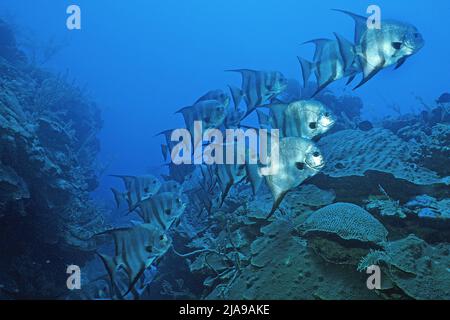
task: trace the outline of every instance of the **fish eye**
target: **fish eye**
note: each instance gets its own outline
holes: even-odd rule
[[[297,169],[300,170],[304,170],[305,164],[301,162],[298,162],[295,164]]]
[[[317,127],[317,123],[316,122],[313,122],[309,123],[309,128],[312,129],[316,129]]]
[[[159,241],[161,241],[165,240],[165,236],[163,235],[161,235],[159,239],[161,240]]]
[[[397,50],[401,49],[402,45],[402,43],[400,42],[392,42],[392,47]]]
[[[171,213],[171,209],[166,209],[165,212],[166,215],[170,215]]]
[[[153,247],[151,246],[146,246],[145,249],[147,252],[152,252],[153,251]]]
[[[313,157],[319,157],[320,155],[321,154],[317,151],[313,153]]]

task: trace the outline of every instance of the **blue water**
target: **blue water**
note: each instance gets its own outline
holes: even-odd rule
[[[244,68],[280,70],[288,77],[300,80],[300,71],[296,55],[311,57],[313,46],[301,46],[302,42],[315,38],[332,37],[333,31],[353,39],[353,20],[329,9],[337,7],[362,14],[373,1],[348,1],[338,3],[334,1],[262,0],[246,0],[209,1],[199,0],[177,1],[135,0],[131,2],[121,1],[105,1],[1,0],[0,11],[17,25],[22,34],[42,44],[52,39],[65,45],[45,66],[61,73],[66,70],[81,84],[87,84],[91,95],[103,110],[104,128],[101,134],[101,161],[111,164],[107,173],[140,173],[156,169],[162,162],[159,145],[162,139],[153,135],[163,130],[183,126],[182,118],[173,112],[188,105],[209,89],[225,88],[227,84],[241,84],[238,75],[222,72],[227,69]],[[394,18],[410,22],[417,26],[426,40],[426,46],[400,69],[394,72],[390,70],[384,71],[354,94],[363,98],[366,107],[363,111],[367,117],[380,117],[392,111],[385,107],[386,101],[400,104],[405,113],[415,101],[414,94],[430,102],[443,92],[450,81],[449,34],[447,22],[450,12],[450,4],[447,0],[427,1],[402,1],[376,1],[382,10],[382,18]],[[82,29],[70,31],[66,28],[66,7],[71,4],[78,4],[82,11]],[[110,198],[107,188],[117,182],[105,177],[98,194]],[[345,89],[343,80],[333,84],[331,88],[339,91]]]

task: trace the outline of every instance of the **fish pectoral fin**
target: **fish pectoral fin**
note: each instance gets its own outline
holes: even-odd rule
[[[284,191],[280,193],[276,196],[276,197],[273,204],[272,208],[269,214],[266,219],[267,219],[271,218],[276,211],[279,207],[284,198],[289,191]]]

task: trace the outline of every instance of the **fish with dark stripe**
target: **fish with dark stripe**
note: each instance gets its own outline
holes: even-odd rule
[[[367,28],[367,18],[344,10],[336,10],[344,13],[352,17],[355,22],[355,32],[354,47],[350,50],[344,50],[343,55],[343,59],[347,61],[358,59],[360,65],[363,73],[363,80],[354,88],[357,89],[376,75],[380,70],[396,64],[395,70],[401,66],[413,55],[420,51],[423,47],[425,42],[421,34],[416,27],[410,24],[393,20],[385,20],[381,21],[381,28]]]
[[[137,204],[146,199],[157,193],[161,187],[161,183],[159,179],[152,175],[135,176],[113,175],[112,176],[123,180],[126,191],[125,192],[121,192],[113,188],[111,189],[113,193],[116,203],[118,209],[123,202],[127,203],[129,211],[133,211],[136,207]]]
[[[174,222],[180,218],[184,211],[186,206],[178,193],[168,192],[160,193],[150,198],[143,201],[139,204],[139,213],[145,224],[152,224],[161,229],[166,230],[170,229]]]
[[[317,39],[306,42],[315,44],[316,48],[313,62],[310,62],[300,57],[298,57],[302,70],[304,86],[307,86],[311,73],[315,74],[318,88],[313,95],[313,97],[333,82],[346,77],[353,77],[356,73],[361,71],[356,58],[351,61],[343,59],[343,56],[347,57],[352,53],[350,52],[346,53],[345,51],[352,51],[353,45],[344,38],[336,34],[336,37],[340,40],[322,39]]]
[[[252,112],[258,107],[267,103],[287,89],[288,81],[281,72],[275,71],[258,71],[246,69],[240,69],[238,70],[227,70],[230,72],[237,72],[241,74],[242,78],[242,85],[240,89],[230,86],[235,107],[237,109],[242,99],[245,101],[247,108],[244,118]]]
[[[321,102],[314,100],[301,100],[286,104],[275,104],[266,106],[271,113],[268,115],[257,109],[259,122],[261,127],[266,128],[279,129],[280,133],[280,137],[302,137],[307,139],[311,139],[317,136],[325,133],[332,128],[336,120],[330,111]]]
[[[111,230],[105,232],[97,235],[109,234],[113,236],[115,252],[113,257],[101,253],[97,253],[103,262],[108,273],[114,290],[119,298],[125,297],[133,288],[146,269],[167,252],[171,245],[172,241],[165,233],[166,232],[150,224],[142,224],[130,228],[126,228]],[[117,275],[120,270],[125,270],[129,281],[126,292],[118,292],[117,279]]]

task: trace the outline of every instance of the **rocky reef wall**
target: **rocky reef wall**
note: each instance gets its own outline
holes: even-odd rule
[[[60,288],[65,284],[65,266],[83,257],[80,252],[94,250],[94,243],[89,238],[104,223],[97,207],[90,199],[90,192],[97,187],[96,158],[100,145],[96,136],[102,126],[100,110],[67,76],[53,74],[28,63],[23,53],[17,48],[13,33],[6,23],[0,20],[0,232],[0,275],[0,297],[28,298],[33,297],[58,297]]]

